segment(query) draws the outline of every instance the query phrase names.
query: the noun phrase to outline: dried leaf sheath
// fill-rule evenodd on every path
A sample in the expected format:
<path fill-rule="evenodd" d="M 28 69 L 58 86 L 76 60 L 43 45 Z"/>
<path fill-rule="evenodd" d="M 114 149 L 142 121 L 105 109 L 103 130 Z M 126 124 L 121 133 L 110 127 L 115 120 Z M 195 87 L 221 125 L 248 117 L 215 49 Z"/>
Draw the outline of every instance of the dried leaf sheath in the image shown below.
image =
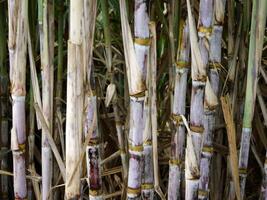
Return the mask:
<path fill-rule="evenodd" d="M 18 1 L 12 0 L 8 0 L 9 24 L 9 38 L 10 70 L 11 89 L 12 99 L 12 119 L 11 142 L 11 147 L 13 155 L 13 162 L 14 184 L 14 192 L 15 198 L 21 199 L 25 199 L 27 196 L 25 164 L 26 137 L 25 118 L 25 106 L 26 84 L 26 61 L 27 33 L 28 29 L 27 20 L 27 11 L 28 2 L 25 0 Z"/>
<path fill-rule="evenodd" d="M 135 53 L 134 45 L 130 27 L 128 21 L 126 10 L 126 5 L 125 0 L 120 0 L 120 7 L 121 23 L 122 29 L 123 43 L 125 56 L 126 68 L 127 75 L 130 95 L 137 95 L 141 94 L 143 96 L 144 96 L 143 92 L 145 91 L 145 82 L 144 77 L 142 73 L 143 71 L 141 66 L 139 66 L 139 63 L 137 59 L 137 53 Z"/>
<path fill-rule="evenodd" d="M 181 191 L 180 189 L 182 174 L 182 163 L 184 160 L 185 136 L 185 128 L 182 122 L 180 115 L 185 115 L 185 109 L 188 73 L 190 65 L 189 55 L 190 53 L 189 32 L 188 21 L 185 23 L 181 23 L 181 28 L 180 26 L 182 36 L 180 42 L 178 49 L 176 65 L 176 72 L 174 94 L 174 102 L 172 114 L 173 120 L 176 127 L 175 133 L 172 137 L 171 152 L 171 158 L 169 162 L 169 171 L 168 194 L 168 199 L 173 200 L 180 199 L 180 195 Z"/>

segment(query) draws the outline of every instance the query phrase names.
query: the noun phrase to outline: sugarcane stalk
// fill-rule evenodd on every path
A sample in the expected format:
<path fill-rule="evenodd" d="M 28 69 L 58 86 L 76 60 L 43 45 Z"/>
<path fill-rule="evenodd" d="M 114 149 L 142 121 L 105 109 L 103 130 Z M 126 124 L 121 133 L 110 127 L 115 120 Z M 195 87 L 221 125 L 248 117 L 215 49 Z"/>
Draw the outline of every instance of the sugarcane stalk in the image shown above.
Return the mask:
<path fill-rule="evenodd" d="M 130 29 L 128 22 L 128 18 L 126 12 L 126 5 L 125 0 L 120 0 L 121 21 L 122 27 L 123 42 L 125 55 L 126 67 L 128 82 L 130 98 L 130 116 L 129 139 L 129 155 L 130 153 L 129 163 L 128 180 L 127 195 L 128 199 L 141 199 L 142 166 L 143 148 L 143 132 L 144 124 L 143 117 L 145 93 L 146 65 L 146 57 L 148 53 L 149 34 L 148 25 L 148 17 L 146 7 L 146 2 L 142 1 L 135 1 L 135 45 L 133 44 L 132 37 Z"/>
<path fill-rule="evenodd" d="M 1 122 L 0 129 L 1 137 L 0 135 L 1 148 L 1 152 L 4 152 L 8 150 L 9 143 L 8 136 L 9 138 L 8 129 L 8 121 L 7 117 L 8 111 L 8 75 L 6 63 L 7 56 L 7 52 L 6 39 L 7 41 L 6 33 L 7 29 L 6 18 L 7 18 L 6 13 L 6 3 L 4 2 L 0 4 L 0 28 L 1 26 L 0 33 L 0 102 L 0 112 Z M 8 199 L 8 184 L 9 180 L 7 176 L 1 176 L 1 189 L 0 187 L 1 195 L 1 199 L 4 199 L 2 200 Z M 1 170 L 5 170 L 8 171 L 8 160 L 6 155 L 1 161 Z"/>
<path fill-rule="evenodd" d="M 200 174 L 200 160 L 202 144 L 204 129 L 204 122 L 203 118 L 204 114 L 204 95 L 205 85 L 210 87 L 209 80 L 206 75 L 206 71 L 208 60 L 208 53 L 209 49 L 208 42 L 208 38 L 211 32 L 211 28 L 213 12 L 213 0 L 200 1 L 199 13 L 198 30 L 199 41 L 197 41 L 197 35 L 193 17 L 192 14 L 190 2 L 191 1 L 187 0 L 188 17 L 189 21 L 190 37 L 191 48 L 192 62 L 192 74 L 191 72 L 192 80 L 191 107 L 190 108 L 190 128 L 192 132 L 192 141 L 193 145 L 189 147 L 189 143 L 187 141 L 186 158 L 186 174 L 185 172 L 186 180 L 186 195 L 185 199 L 196 199 L 202 196 L 207 194 L 201 190 L 198 191 Z M 190 158 L 193 151 L 196 155 L 196 161 L 192 162 Z M 208 104 L 212 104 L 216 102 L 214 102 L 209 100 Z"/>
<path fill-rule="evenodd" d="M 103 15 L 103 24 L 105 40 L 106 58 L 106 62 L 108 73 L 110 73 L 110 79 L 111 85 L 115 84 L 114 83 L 114 70 L 112 66 L 112 57 L 111 44 L 110 23 L 108 12 L 108 4 L 107 0 L 102 0 L 100 1 Z M 119 111 L 117 99 L 117 95 L 116 90 L 114 96 L 112 103 L 113 101 L 113 108 L 115 120 L 116 129 L 117 133 L 119 146 L 120 150 L 121 160 L 123 168 L 123 177 L 124 181 L 127 181 L 128 168 L 128 164 L 126 159 L 126 155 L 125 142 L 124 135 L 122 127 L 122 120 L 121 122 Z"/>
<path fill-rule="evenodd" d="M 49 23 L 51 19 L 51 7 L 49 10 L 49 0 L 39 0 L 40 5 L 38 5 L 40 14 L 39 15 L 39 19 L 40 45 L 40 51 L 42 75 L 42 94 L 43 110 L 43 114 L 47 123 L 49 127 L 50 131 L 52 131 L 52 120 L 53 110 L 52 112 L 53 107 L 52 102 L 53 94 L 52 92 L 53 76 L 51 76 L 51 67 L 53 73 L 53 58 L 51 53 L 51 49 L 53 46 L 53 42 L 51 45 L 51 40 L 53 40 L 50 33 L 52 28 L 51 24 Z M 49 197 L 49 193 L 51 189 L 52 183 L 52 152 L 48 141 L 46 135 L 48 133 L 42 133 L 42 199 L 51 199 L 51 194 Z M 42 130 L 43 132 L 46 130 Z"/>
<path fill-rule="evenodd" d="M 86 115 L 84 125 L 84 133 L 85 139 L 89 133 L 90 128 L 94 127 L 91 137 L 87 145 L 86 150 L 86 158 L 88 179 L 89 189 L 89 198 L 93 200 L 99 200 L 103 199 L 102 193 L 103 193 L 102 189 L 101 168 L 100 164 L 101 160 L 100 143 L 101 138 L 98 126 L 97 101 L 97 97 L 95 89 L 95 83 L 93 70 L 92 65 L 92 60 L 93 44 L 95 25 L 96 18 L 97 0 L 84 0 L 84 33 L 83 37 L 84 63 L 84 68 L 87 75 L 87 90 L 85 96 L 85 111 Z M 96 126 L 93 126 L 95 122 Z"/>
<path fill-rule="evenodd" d="M 66 123 L 66 178 L 65 193 L 66 199 L 80 199 L 80 180 L 81 170 L 79 166 L 79 159 L 81 152 L 82 132 L 83 116 L 84 86 L 84 79 L 83 50 L 82 45 L 83 41 L 82 34 L 83 10 L 83 0 L 70 0 L 70 26 L 68 46 L 68 59 L 67 82 L 67 100 Z M 76 169 L 76 164 L 78 166 Z"/>
<path fill-rule="evenodd" d="M 210 122 L 210 120 L 205 117 L 207 110 L 214 110 L 214 108 L 217 104 L 217 99 L 212 88 L 208 77 L 206 77 L 205 89 L 204 98 L 204 103 L 203 118 L 201 124 L 200 122 L 200 127 L 202 127 L 202 136 L 200 162 L 200 172 L 198 194 L 198 199 L 208 199 L 209 192 L 208 191 L 209 167 L 210 155 L 210 151 L 212 143 L 210 137 L 212 129 L 209 124 L 214 124 L 214 121 Z M 210 49 L 209 38 L 212 32 L 212 25 L 214 1 L 212 0 L 200 0 L 199 11 L 198 31 L 199 39 L 199 44 L 201 52 L 201 57 L 207 70 L 208 65 L 209 51 Z M 192 119 L 193 124 L 195 124 L 195 119 Z M 192 91 L 192 100 L 194 95 Z M 192 109 L 189 113 L 194 112 Z"/>
<path fill-rule="evenodd" d="M 248 160 L 249 156 L 250 140 L 252 128 L 252 123 L 254 112 L 255 101 L 256 95 L 257 82 L 258 70 L 261 63 L 261 59 L 263 43 L 264 33 L 266 21 L 267 11 L 266 13 L 267 5 L 267 1 L 254 1 L 252 11 L 252 18 L 250 34 L 249 52 L 248 59 L 248 64 L 246 86 L 246 91 L 244 112 L 242 130 L 241 146 L 240 150 L 239 159 L 239 169 L 240 181 L 241 195 L 241 199 L 243 199 L 245 195 L 245 190 L 247 171 Z"/>
<path fill-rule="evenodd" d="M 210 169 L 211 161 L 213 153 L 213 134 L 215 126 L 215 119 L 217 103 L 216 99 L 214 104 L 209 104 L 211 96 L 212 96 L 206 86 L 205 95 L 204 121 L 204 127 L 203 144 L 200 165 L 200 174 L 201 174 L 199 186 L 199 191 L 204 192 L 202 193 L 206 195 L 199 195 L 199 199 L 209 199 L 209 185 Z M 214 0 L 214 23 L 213 28 L 209 42 L 210 47 L 209 52 L 209 64 L 210 68 L 209 73 L 209 77 L 211 89 L 216 96 L 218 96 L 220 80 L 219 73 L 221 66 L 221 46 L 222 36 L 224 17 L 224 11 L 226 0 Z"/>
<path fill-rule="evenodd" d="M 147 6 L 146 1 L 139 0 L 135 0 L 134 19 L 134 35 L 135 39 L 134 46 L 138 64 L 142 71 L 143 80 L 146 81 L 146 87 L 148 88 L 151 83 L 151 79 L 147 80 L 148 72 L 147 74 L 148 69 L 148 65 L 149 41 L 150 41 L 149 36 L 149 20 Z M 142 136 L 143 148 L 143 164 L 141 182 L 141 193 L 142 199 L 153 199 L 154 193 L 154 184 L 152 155 L 152 136 L 151 132 L 150 109 L 150 98 L 151 92 L 148 91 L 144 94 L 145 98 L 143 106 L 143 126 L 144 128 L 142 132 L 138 133 Z"/>
<path fill-rule="evenodd" d="M 141 193 L 142 199 L 153 199 L 154 197 L 154 174 L 152 168 L 153 170 L 153 163 L 152 130 L 152 123 L 151 121 L 153 116 L 151 111 L 152 107 L 152 98 L 153 94 L 152 88 L 153 90 L 152 81 L 152 70 L 156 67 L 151 65 L 155 63 L 150 61 L 150 60 L 154 58 L 152 54 L 153 54 L 152 50 L 154 49 L 150 48 L 149 61 L 147 64 L 146 83 L 147 90 L 145 95 L 144 110 L 144 130 L 143 139 L 144 157 L 143 170 L 142 185 L 142 189 Z M 151 26 L 150 24 L 150 28 L 151 30 Z"/>
<path fill-rule="evenodd" d="M 96 124 L 89 142 L 86 148 L 86 153 L 87 171 L 88 175 L 89 191 L 89 195 L 90 199 L 102 199 L 102 182 L 101 178 L 100 153 L 100 143 L 99 145 L 100 137 L 97 122 L 97 96 L 95 95 L 95 91 L 92 91 L 92 95 L 90 96 L 88 95 L 86 99 L 87 106 L 86 109 L 86 113 L 87 113 L 84 132 L 86 134 L 88 134 L 89 128 L 93 126 L 93 120 L 96 115 Z"/>
<path fill-rule="evenodd" d="M 176 200 L 181 198 L 180 194 L 181 192 L 180 187 L 182 179 L 182 163 L 184 159 L 185 137 L 185 128 L 181 120 L 181 115 L 185 115 L 185 107 L 186 99 L 187 83 L 188 73 L 190 65 L 189 58 L 190 51 L 189 36 L 188 22 L 181 24 L 180 29 L 181 33 L 178 50 L 177 49 L 176 70 L 175 82 L 174 93 L 174 103 L 172 112 L 172 116 L 176 129 L 174 135 L 172 136 L 171 147 L 171 157 L 169 161 L 169 171 L 168 194 L 168 199 L 172 200 Z"/>
<path fill-rule="evenodd" d="M 9 26 L 9 44 L 10 74 L 12 102 L 12 119 L 11 142 L 11 147 L 13 155 L 13 162 L 14 184 L 14 195 L 16 199 L 26 199 L 27 197 L 26 175 L 25 166 L 26 137 L 25 120 L 25 110 L 26 82 L 26 69 L 27 35 L 27 31 L 28 1 L 24 0 L 18 1 L 12 0 L 8 0 Z"/>

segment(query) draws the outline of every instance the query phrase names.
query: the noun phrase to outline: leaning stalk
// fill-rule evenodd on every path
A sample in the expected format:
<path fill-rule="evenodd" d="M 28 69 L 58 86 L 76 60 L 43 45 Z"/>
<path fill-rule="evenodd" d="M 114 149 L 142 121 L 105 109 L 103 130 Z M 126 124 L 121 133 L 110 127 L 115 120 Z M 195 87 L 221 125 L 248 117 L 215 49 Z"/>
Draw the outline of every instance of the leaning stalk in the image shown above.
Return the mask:
<path fill-rule="evenodd" d="M 26 85 L 26 73 L 27 31 L 27 25 L 28 1 L 26 0 L 14 1 L 16 0 L 8 0 L 9 24 L 9 40 L 10 69 L 11 92 L 12 98 L 12 119 L 11 142 L 11 147 L 13 155 L 13 162 L 14 184 L 14 194 L 16 199 L 26 199 L 27 197 L 26 177 L 25 166 L 26 135 L 25 122 L 25 107 Z"/>
<path fill-rule="evenodd" d="M 179 42 L 176 64 L 175 86 L 174 89 L 174 103 L 172 112 L 172 116 L 176 129 L 174 135 L 172 136 L 171 153 L 171 158 L 169 162 L 169 171 L 168 194 L 168 199 L 173 200 L 181 199 L 180 194 L 181 193 L 180 189 L 182 174 L 182 162 L 184 159 L 185 135 L 185 128 L 183 122 L 182 124 L 181 115 L 185 115 L 185 107 L 186 99 L 187 83 L 188 73 L 190 64 L 189 61 L 190 48 L 189 39 L 189 35 L 188 22 L 180 25 L 181 33 L 181 38 Z"/>
<path fill-rule="evenodd" d="M 252 128 L 252 123 L 254 112 L 254 108 L 256 95 L 257 81 L 258 70 L 261 63 L 261 59 L 263 43 L 264 33 L 266 21 L 267 9 L 267 1 L 253 1 L 252 18 L 250 34 L 249 52 L 248 59 L 247 80 L 246 87 L 245 106 L 244 111 L 242 132 L 241 145 L 239 157 L 239 173 L 240 177 L 241 197 L 243 200 L 245 193 L 245 188 L 247 172 L 248 158 L 249 156 L 250 140 Z"/>
<path fill-rule="evenodd" d="M 67 82 L 67 100 L 66 123 L 66 176 L 65 193 L 66 199 L 80 199 L 80 179 L 81 171 L 80 167 L 75 167 L 79 165 L 79 159 L 81 151 L 82 132 L 83 114 L 82 116 L 83 111 L 84 89 L 83 84 L 84 82 L 82 77 L 84 77 L 83 54 L 82 41 L 83 43 L 82 34 L 83 8 L 84 0 L 70 0 L 70 26 L 68 46 L 68 59 Z"/>
<path fill-rule="evenodd" d="M 210 170 L 211 160 L 213 153 L 213 134 L 215 126 L 216 102 L 215 100 L 215 104 L 208 104 L 209 100 L 212 96 L 210 93 L 209 89 L 213 91 L 216 96 L 218 95 L 219 87 L 219 80 L 220 82 L 219 72 L 221 65 L 221 44 L 223 27 L 224 17 L 225 0 L 214 0 L 214 23 L 212 32 L 209 41 L 210 46 L 209 57 L 210 65 L 209 76 L 210 84 L 211 88 L 206 87 L 205 95 L 204 122 L 204 134 L 202 151 L 200 165 L 200 172 L 201 174 L 199 186 L 199 191 L 204 194 L 199 196 L 200 199 L 209 199 L 209 184 Z"/>

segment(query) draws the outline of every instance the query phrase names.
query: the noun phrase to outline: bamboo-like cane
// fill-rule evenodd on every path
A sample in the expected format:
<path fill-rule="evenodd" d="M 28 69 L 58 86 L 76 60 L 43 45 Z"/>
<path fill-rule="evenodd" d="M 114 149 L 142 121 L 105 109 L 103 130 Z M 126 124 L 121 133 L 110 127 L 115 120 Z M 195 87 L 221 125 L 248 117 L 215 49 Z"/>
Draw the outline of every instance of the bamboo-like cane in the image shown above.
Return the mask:
<path fill-rule="evenodd" d="M 189 36 L 188 22 L 180 24 L 181 34 L 177 53 L 176 70 L 175 84 L 174 91 L 174 103 L 172 113 L 173 120 L 176 128 L 174 135 L 172 136 L 171 153 L 171 158 L 169 162 L 169 171 L 168 194 L 168 199 L 173 200 L 181 199 L 180 195 L 181 191 L 180 188 L 182 177 L 182 162 L 184 159 L 185 135 L 185 128 L 182 122 L 180 115 L 185 115 L 185 107 L 186 99 L 187 83 L 188 73 L 190 65 L 189 60 L 190 49 Z"/>
<path fill-rule="evenodd" d="M 130 28 L 127 17 L 126 8 L 126 4 L 125 0 L 120 0 L 120 7 L 122 30 L 124 51 L 125 53 L 126 69 L 128 81 L 129 90 L 130 98 L 130 110 L 129 145 L 129 152 L 130 156 L 129 160 L 128 183 L 127 193 L 128 199 L 141 199 L 141 180 L 142 168 L 143 142 L 143 131 L 144 127 L 143 116 L 144 107 L 145 91 L 145 85 L 144 66 L 143 62 L 146 61 L 142 55 L 144 54 L 146 47 L 142 47 L 147 45 L 147 38 L 149 35 L 149 31 L 144 27 L 148 31 L 147 35 L 143 35 L 142 30 L 136 30 L 136 35 L 142 34 L 142 38 L 136 38 L 135 43 L 139 42 L 141 47 L 137 47 L 144 50 L 142 51 L 135 51 Z M 139 14 L 140 10 L 141 14 L 145 14 L 146 4 L 142 1 L 140 1 L 136 8 Z M 136 17 L 141 17 L 139 20 L 143 19 L 143 16 L 138 14 Z M 146 22 L 144 23 L 148 23 L 148 17 Z M 141 23 L 144 24 L 143 20 Z M 140 59 L 136 59 L 140 57 Z"/>
<path fill-rule="evenodd" d="M 8 0 L 9 24 L 9 40 L 10 70 L 11 92 L 13 102 L 12 107 L 12 119 L 13 125 L 11 132 L 11 147 L 13 154 L 13 162 L 14 184 L 14 194 L 16 199 L 27 199 L 27 194 L 25 164 L 26 137 L 25 128 L 25 110 L 26 80 L 26 69 L 27 35 L 27 23 L 28 1 L 26 0 L 17 1 L 13 0 Z"/>
<path fill-rule="evenodd" d="M 253 1 L 252 18 L 250 34 L 249 53 L 248 61 L 247 78 L 246 90 L 245 103 L 242 132 L 241 145 L 239 157 L 239 171 L 240 179 L 241 195 L 241 199 L 243 199 L 245 194 L 245 186 L 246 182 L 248 158 L 249 156 L 250 140 L 252 128 L 252 121 L 254 113 L 254 108 L 256 95 L 257 81 L 258 70 L 261 62 L 261 59 L 263 43 L 264 33 L 266 21 L 267 9 L 267 1 Z"/>
<path fill-rule="evenodd" d="M 49 7 L 49 0 L 40 0 L 38 5 L 39 13 L 39 20 L 40 46 L 41 61 L 42 77 L 42 91 L 43 113 L 49 127 L 50 131 L 52 131 L 52 113 L 53 105 L 52 107 L 53 91 L 52 93 L 53 76 L 51 76 L 51 70 L 53 73 L 53 56 L 50 49 L 54 47 L 52 42 L 52 47 L 50 47 L 51 41 L 54 38 L 50 38 L 50 32 L 53 30 L 49 22 L 51 17 L 51 13 L 52 11 Z M 49 197 L 49 193 L 51 189 L 52 183 L 52 152 L 45 133 L 42 133 L 42 199 L 51 199 L 51 194 Z M 46 130 L 42 130 L 43 132 Z"/>
<path fill-rule="evenodd" d="M 209 55 L 209 64 L 210 68 L 209 73 L 210 84 L 211 88 L 206 88 L 205 94 L 204 127 L 205 131 L 204 132 L 203 144 L 200 165 L 200 174 L 201 174 L 199 186 L 199 190 L 203 192 L 204 195 L 200 195 L 200 199 L 209 199 L 209 186 L 210 166 L 211 160 L 213 153 L 213 134 L 215 125 L 216 103 L 209 105 L 209 99 L 212 95 L 208 89 L 212 90 L 217 97 L 218 94 L 220 81 L 219 72 L 221 65 L 221 44 L 223 27 L 224 17 L 225 4 L 225 0 L 214 0 L 214 23 L 213 28 L 209 42 L 210 46 Z"/>
<path fill-rule="evenodd" d="M 5 60 L 7 56 L 6 45 L 6 39 L 7 41 L 6 33 L 7 29 L 6 18 L 7 18 L 5 8 L 6 10 L 6 3 L 2 3 L 1 5 L 0 3 L 0 28 L 1 26 L 0 33 L 0 102 L 0 112 L 1 122 L 0 128 L 1 134 L 0 138 L 1 146 L 1 152 L 5 152 L 8 151 L 8 145 L 9 147 L 8 139 L 9 135 L 8 130 L 8 120 L 7 116 L 8 112 L 8 78 L 7 65 L 5 64 Z M 1 194 L 1 199 L 6 200 L 4 199 L 8 199 L 8 182 L 9 180 L 7 176 L 1 176 L 1 189 L 0 187 Z M 5 157 L 1 160 L 1 170 L 5 170 L 8 171 L 8 161 L 7 156 L 3 156 Z"/>
<path fill-rule="evenodd" d="M 101 159 L 100 144 L 100 136 L 98 128 L 97 105 L 97 98 L 94 85 L 93 69 L 91 68 L 92 62 L 93 43 L 95 26 L 97 6 L 97 0 L 84 0 L 84 15 L 83 38 L 84 62 L 84 69 L 87 74 L 87 90 L 88 90 L 85 95 L 85 112 L 84 133 L 85 139 L 89 133 L 90 128 L 91 128 L 96 124 L 86 148 L 86 158 L 88 179 L 89 189 L 89 198 L 93 200 L 99 200 L 103 199 L 102 194 L 102 189 L 101 168 L 100 163 Z M 96 119 L 94 123 L 94 116 Z"/>
<path fill-rule="evenodd" d="M 83 0 L 70 0 L 70 26 L 68 46 L 68 62 L 67 85 L 67 100 L 66 123 L 66 178 L 65 193 L 66 199 L 80 199 L 80 180 L 81 170 L 79 166 L 76 169 L 76 165 L 78 165 L 81 152 L 83 114 L 84 86 L 84 79 L 81 77 L 84 77 L 83 54 L 82 41 L 83 43 L 82 34 L 83 10 Z"/>

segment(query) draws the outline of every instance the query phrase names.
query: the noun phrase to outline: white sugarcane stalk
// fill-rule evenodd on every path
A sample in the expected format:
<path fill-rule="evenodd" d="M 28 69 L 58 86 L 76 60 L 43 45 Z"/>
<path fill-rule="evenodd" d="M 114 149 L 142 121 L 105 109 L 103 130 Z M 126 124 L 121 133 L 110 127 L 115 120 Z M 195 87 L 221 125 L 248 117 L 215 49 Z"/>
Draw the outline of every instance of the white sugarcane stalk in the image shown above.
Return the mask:
<path fill-rule="evenodd" d="M 147 87 L 145 103 L 144 108 L 144 121 L 145 125 L 144 129 L 143 140 L 144 156 L 142 184 L 142 198 L 147 200 L 155 198 L 154 197 L 154 183 L 153 164 L 153 155 L 152 142 L 152 138 L 151 109 L 151 97 L 152 93 L 151 78 L 151 69 L 152 67 L 150 61 L 147 66 L 147 78 L 146 83 Z"/>
<path fill-rule="evenodd" d="M 149 36 L 149 21 L 148 12 L 147 8 L 146 1 L 140 0 L 135 0 L 134 19 L 134 30 L 135 42 L 134 44 L 136 56 L 138 64 L 142 71 L 143 80 L 146 80 L 147 76 L 149 45 L 150 41 Z M 143 132 L 137 133 L 142 135 L 144 163 L 143 164 L 143 169 L 142 186 L 141 184 L 142 190 L 142 199 L 153 199 L 154 194 L 153 183 L 154 182 L 153 177 L 153 172 L 151 169 L 153 168 L 152 155 L 152 142 L 150 124 L 151 126 L 150 119 L 149 96 L 149 92 L 147 92 L 148 95 L 146 99 L 148 101 L 144 103 L 143 112 Z M 149 84 L 147 83 L 147 89 Z"/>
<path fill-rule="evenodd" d="M 202 190 L 205 195 L 200 195 L 200 199 L 209 199 L 209 187 L 210 165 L 213 152 L 213 135 L 215 124 L 216 105 L 216 101 L 212 104 L 208 104 L 210 96 L 212 96 L 208 93 L 208 89 L 206 87 L 205 98 L 205 106 L 204 127 L 205 131 L 204 132 L 203 144 L 200 165 L 200 172 L 201 174 L 199 186 L 199 190 Z M 209 42 L 210 46 L 209 55 L 210 67 L 209 74 L 210 84 L 211 88 L 216 96 L 218 95 L 220 79 L 219 75 L 219 71 L 221 66 L 221 44 L 223 27 L 224 17 L 225 0 L 214 0 L 214 23 L 213 28 Z"/>
<path fill-rule="evenodd" d="M 185 200 L 196 199 L 202 196 L 206 196 L 207 194 L 201 190 L 198 190 L 199 184 L 200 172 L 199 174 L 200 162 L 201 150 L 202 146 L 204 129 L 204 122 L 203 118 L 204 114 L 204 90 L 207 82 L 209 85 L 208 79 L 206 76 L 206 69 L 208 61 L 208 51 L 209 53 L 208 38 L 212 29 L 211 30 L 213 11 L 213 0 L 201 0 L 200 2 L 198 28 L 199 41 L 197 41 L 197 38 L 194 21 L 192 14 L 190 2 L 191 1 L 187 0 L 187 5 L 189 22 L 190 34 L 191 49 L 192 61 L 192 92 L 191 96 L 190 119 L 190 128 L 192 132 L 193 149 L 189 145 L 187 141 L 186 160 L 186 195 Z M 196 163 L 190 162 L 190 151 L 195 152 L 196 156 Z"/>
<path fill-rule="evenodd" d="M 25 166 L 26 134 L 25 123 L 26 125 L 25 117 L 26 119 L 25 112 L 26 78 L 26 67 L 27 37 L 28 25 L 27 27 L 28 5 L 28 0 L 15 1 L 17 0 L 8 0 L 9 22 L 9 43 L 10 65 L 10 69 L 11 91 L 13 104 L 12 105 L 12 119 L 11 142 L 11 147 L 13 154 L 13 162 L 14 184 L 14 195 L 16 199 L 26 199 L 27 197 L 26 177 Z"/>
<path fill-rule="evenodd" d="M 141 182 L 142 168 L 143 146 L 143 137 L 144 123 L 143 118 L 145 94 L 146 62 L 146 58 L 148 54 L 148 50 L 147 43 L 149 35 L 148 22 L 148 18 L 145 1 L 135 0 L 135 46 L 133 43 L 129 25 L 127 20 L 125 0 L 120 0 L 120 5 L 122 26 L 123 40 L 124 47 L 125 53 L 126 67 L 128 82 L 130 97 L 130 119 L 129 142 L 129 151 L 130 155 L 129 164 L 128 185 L 127 192 L 128 199 L 141 199 Z"/>
<path fill-rule="evenodd" d="M 50 131 L 52 131 L 52 117 L 53 109 L 52 102 L 53 94 L 52 89 L 53 77 L 51 77 L 51 70 L 53 73 L 53 69 L 52 65 L 53 61 L 50 48 L 54 48 L 53 47 L 53 42 L 51 47 L 50 46 L 52 38 L 50 38 L 51 27 L 49 23 L 49 19 L 51 10 L 49 10 L 48 5 L 48 0 L 44 0 L 40 6 L 44 6 L 41 8 L 43 16 L 41 20 L 39 20 L 40 36 L 40 46 L 42 76 L 42 94 L 43 110 L 43 114 L 47 123 L 49 127 Z M 45 130 L 43 128 L 42 139 L 42 199 L 51 199 L 52 195 L 48 195 L 51 189 L 52 183 L 52 152 L 49 143 L 47 139 L 46 134 L 50 133 L 44 133 Z"/>
<path fill-rule="evenodd" d="M 66 178 L 65 193 L 66 199 L 80 199 L 80 179 L 81 171 L 80 166 L 76 167 L 79 163 L 79 159 L 81 152 L 82 131 L 83 117 L 84 83 L 84 69 L 83 62 L 82 33 L 83 11 L 83 0 L 70 0 L 70 28 L 68 46 L 68 59 L 67 82 L 67 100 L 66 123 Z"/>
<path fill-rule="evenodd" d="M 173 106 L 172 115 L 176 129 L 172 139 L 171 152 L 171 158 L 169 162 L 169 171 L 168 194 L 168 200 L 176 200 L 181 198 L 180 195 L 181 191 L 180 188 L 182 177 L 182 163 L 184 159 L 185 137 L 185 128 L 182 122 L 180 115 L 185 115 L 185 107 L 186 99 L 187 83 L 188 73 L 190 64 L 189 58 L 190 50 L 188 22 L 182 24 L 181 31 L 181 38 L 180 43 L 178 49 L 176 65 L 176 72 L 175 81 Z"/>
<path fill-rule="evenodd" d="M 212 130 L 209 126 L 211 123 L 214 127 L 214 123 L 207 118 L 205 118 L 207 108 L 214 108 L 217 104 L 217 99 L 213 92 L 209 82 L 209 78 L 207 76 L 206 80 L 204 97 L 204 112 L 202 118 L 203 118 L 202 123 L 203 131 L 201 148 L 202 150 L 200 161 L 200 176 L 199 180 L 198 199 L 208 199 L 209 193 L 208 188 L 208 184 L 205 184 L 209 177 L 209 156 L 206 157 L 207 154 L 209 155 L 211 148 L 206 148 L 211 146 L 210 131 Z M 212 28 L 213 12 L 213 6 L 214 0 L 201 0 L 200 3 L 198 29 L 199 40 L 199 44 L 201 51 L 202 59 L 207 69 L 207 67 L 209 56 L 209 52 L 210 48 L 208 44 Z M 206 141 L 210 141 L 206 143 Z M 204 159 L 201 158 L 205 157 Z"/>

